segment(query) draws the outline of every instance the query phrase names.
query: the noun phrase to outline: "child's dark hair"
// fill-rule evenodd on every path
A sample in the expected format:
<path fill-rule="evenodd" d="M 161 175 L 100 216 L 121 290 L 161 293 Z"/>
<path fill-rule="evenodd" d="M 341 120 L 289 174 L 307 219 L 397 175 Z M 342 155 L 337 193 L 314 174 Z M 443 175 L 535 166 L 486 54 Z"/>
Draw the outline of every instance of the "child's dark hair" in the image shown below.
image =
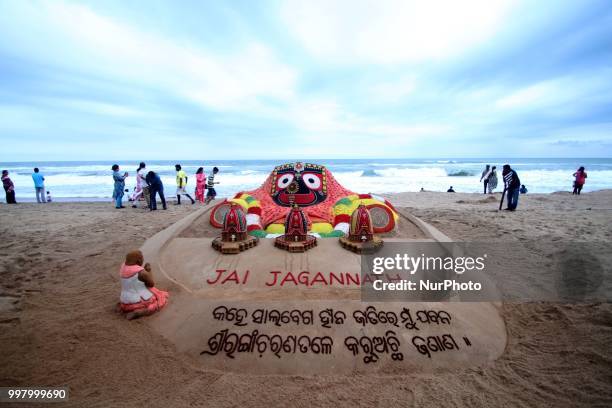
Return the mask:
<path fill-rule="evenodd" d="M 582 166 L 577 170 L 579 171 L 583 171 L 586 169 Z"/>
<path fill-rule="evenodd" d="M 176 171 L 180 171 L 182 168 L 183 167 L 179 164 L 176 164 L 175 167 Z"/>
<path fill-rule="evenodd" d="M 218 167 L 214 167 L 213 169 L 213 173 L 215 173 L 219 172 L 219 171 Z"/>
<path fill-rule="evenodd" d="M 112 167 L 112 170 L 115 171 L 119 170 L 119 166 L 118 164 L 114 164 Z"/>
<path fill-rule="evenodd" d="M 34 170 L 35 173 L 38 173 L 39 172 L 39 168 L 35 167 Z"/>
<path fill-rule="evenodd" d="M 199 167 L 197 171 L 196 170 L 196 174 L 202 174 L 204 171 L 203 167 Z"/>
<path fill-rule="evenodd" d="M 2 175 L 8 174 L 8 170 L 2 170 Z"/>
<path fill-rule="evenodd" d="M 136 171 L 137 172 L 146 167 L 146 164 L 144 162 L 140 162 L 139 166 Z"/>

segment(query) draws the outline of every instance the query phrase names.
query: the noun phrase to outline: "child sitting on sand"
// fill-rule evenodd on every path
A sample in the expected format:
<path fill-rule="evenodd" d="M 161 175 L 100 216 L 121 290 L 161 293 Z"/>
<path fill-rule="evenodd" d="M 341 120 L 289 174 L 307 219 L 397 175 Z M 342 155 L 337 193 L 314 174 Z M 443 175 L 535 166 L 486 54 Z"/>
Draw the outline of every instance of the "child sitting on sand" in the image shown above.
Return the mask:
<path fill-rule="evenodd" d="M 152 314 L 161 309 L 166 305 L 169 296 L 168 292 L 162 291 L 155 288 L 151 268 L 149 263 L 144 263 L 144 258 L 141 251 L 137 250 L 128 253 L 126 257 L 125 262 L 120 268 L 121 288 L 120 302 L 118 306 L 121 312 L 126 313 L 126 317 L 129 321 L 135 318 Z"/>

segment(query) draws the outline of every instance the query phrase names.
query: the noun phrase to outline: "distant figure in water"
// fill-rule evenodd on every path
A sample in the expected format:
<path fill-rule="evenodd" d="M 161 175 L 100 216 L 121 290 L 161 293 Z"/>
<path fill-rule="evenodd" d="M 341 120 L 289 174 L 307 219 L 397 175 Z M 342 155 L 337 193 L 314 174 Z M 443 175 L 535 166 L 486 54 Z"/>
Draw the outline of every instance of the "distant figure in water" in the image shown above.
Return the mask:
<path fill-rule="evenodd" d="M 11 179 L 10 179 L 8 170 L 4 170 L 3 169 L 1 178 L 5 192 L 6 196 L 6 203 L 9 204 L 16 204 L 15 193 L 14 185 Z"/>
<path fill-rule="evenodd" d="M 203 167 L 200 167 L 196 172 L 195 179 L 196 177 L 195 199 L 201 203 L 205 202 L 206 179 Z"/>
<path fill-rule="evenodd" d="M 502 175 L 507 193 L 507 206 L 506 210 L 515 211 L 518 205 L 519 194 L 519 190 L 521 185 L 520 180 L 516 172 L 511 168 L 509 164 L 505 164 L 502 171 Z"/>
<path fill-rule="evenodd" d="M 425 192 L 424 188 L 422 187 L 421 186 L 420 192 Z"/>
<path fill-rule="evenodd" d="M 490 174 L 490 165 L 487 164 L 481 175 L 480 181 L 483 182 L 484 186 L 484 194 L 488 193 L 487 192 L 487 188 Z"/>
<path fill-rule="evenodd" d="M 498 180 L 496 170 L 496 166 L 493 166 L 489 174 L 488 181 L 488 193 L 491 195 L 496 188 L 498 183 Z"/>
<path fill-rule="evenodd" d="M 525 185 L 521 185 L 520 189 L 519 190 L 520 194 L 526 194 L 528 191 Z"/>
<path fill-rule="evenodd" d="M 575 178 L 574 184 L 573 195 L 580 195 L 582 189 L 586 181 L 587 175 L 583 166 L 581 166 L 573 175 Z"/>
<path fill-rule="evenodd" d="M 52 202 L 52 198 L 49 190 L 48 192 L 47 190 L 46 194 L 47 194 L 46 198 L 47 202 Z"/>
<path fill-rule="evenodd" d="M 149 263 L 144 263 L 144 258 L 141 251 L 136 250 L 128 253 L 124 263 L 120 269 L 121 287 L 120 302 L 118 307 L 121 312 L 125 313 L 128 320 L 143 316 L 150 315 L 162 309 L 167 303 L 169 295 L 168 292 L 159 290 L 154 285 L 153 274 Z"/>
<path fill-rule="evenodd" d="M 125 185 L 125 180 L 128 176 L 128 173 L 120 174 L 120 169 L 119 165 L 115 164 L 112 167 L 114 184 L 113 197 L 115 204 L 115 209 L 121 209 L 126 208 L 122 204 L 122 199 L 124 195 Z"/>
<path fill-rule="evenodd" d="M 455 193 L 455 189 L 454 191 L 453 186 L 449 186 L 451 187 L 446 191 L 449 193 Z"/>

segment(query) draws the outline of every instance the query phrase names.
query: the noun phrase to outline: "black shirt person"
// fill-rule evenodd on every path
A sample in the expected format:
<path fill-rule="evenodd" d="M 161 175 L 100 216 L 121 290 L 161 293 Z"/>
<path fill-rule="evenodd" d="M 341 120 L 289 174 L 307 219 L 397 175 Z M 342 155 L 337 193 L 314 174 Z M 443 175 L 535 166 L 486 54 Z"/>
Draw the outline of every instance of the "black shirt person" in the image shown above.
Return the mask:
<path fill-rule="evenodd" d="M 162 204 L 164 210 L 168 209 L 167 208 L 166 200 L 165 200 L 163 184 L 159 176 L 153 171 L 149 171 L 146 176 L 145 180 L 149 187 L 150 201 L 150 211 L 157 210 L 156 194 L 160 193 L 159 194 Z"/>
<path fill-rule="evenodd" d="M 517 208 L 519 196 L 519 192 L 521 184 L 520 180 L 516 172 L 511 168 L 509 164 L 505 164 L 503 167 L 502 174 L 505 186 L 507 193 L 507 206 L 506 210 L 513 211 Z"/>

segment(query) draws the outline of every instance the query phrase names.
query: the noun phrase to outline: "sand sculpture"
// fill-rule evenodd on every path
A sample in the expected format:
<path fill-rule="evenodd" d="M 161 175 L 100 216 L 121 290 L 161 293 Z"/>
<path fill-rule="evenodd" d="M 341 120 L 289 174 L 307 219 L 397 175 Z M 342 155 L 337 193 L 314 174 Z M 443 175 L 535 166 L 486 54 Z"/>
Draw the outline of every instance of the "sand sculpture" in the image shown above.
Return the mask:
<path fill-rule="evenodd" d="M 246 221 L 245 215 L 241 207 L 233 203 L 224 215 L 222 235 L 212 241 L 212 247 L 223 254 L 236 254 L 253 247 L 256 246 L 259 240 L 257 237 L 249 236 L 247 232 Z"/>
<path fill-rule="evenodd" d="M 374 233 L 371 216 L 365 205 L 359 205 L 359 207 L 355 210 L 351 216 L 349 232 L 348 237 L 340 237 L 339 242 L 344 248 L 360 254 L 365 253 L 373 253 L 383 245 L 383 240 L 379 237 L 374 235 Z"/>
<path fill-rule="evenodd" d="M 284 249 L 290 252 L 303 252 L 316 246 L 317 242 L 317 238 L 312 235 L 308 235 L 308 219 L 303 210 L 296 205 L 295 205 L 287 215 L 284 227 L 285 233 L 275 239 L 275 246 L 279 248 Z"/>
<path fill-rule="evenodd" d="M 247 214 L 247 228 L 250 234 L 261 237 L 285 234 L 284 222 L 291 208 L 296 205 L 302 208 L 309 221 L 309 232 L 322 237 L 338 237 L 346 235 L 349 229 L 350 216 L 359 205 L 364 204 L 370 211 L 372 216 L 374 232 L 379 233 L 392 231 L 399 216 L 390 202 L 381 197 L 370 194 L 357 194 L 343 187 L 326 167 L 316 164 L 296 162 L 277 166 L 259 188 L 251 191 L 237 193 L 234 197 L 218 205 L 211 211 L 210 222 L 214 227 L 221 227 L 224 214 L 232 203 L 241 205 Z"/>
<path fill-rule="evenodd" d="M 278 166 L 264 185 L 270 200 L 255 192 L 250 202 L 242 194 L 212 211 L 210 206 L 198 210 L 148 240 L 141 249 L 159 274 L 158 284 L 171 292 L 172 300 L 162 312 L 147 318 L 146 322 L 205 368 L 255 374 L 294 374 L 298 375 L 372 373 L 409 373 L 484 364 L 500 356 L 506 346 L 506 329 L 497 304 L 489 302 L 362 301 L 363 286 L 376 277 L 362 271 L 361 256 L 341 246 L 376 241 L 376 222 L 369 212 L 374 204 L 392 212 L 393 230 L 383 235 L 386 247 L 396 243 L 427 243 L 440 246 L 442 252 L 450 239 L 431 226 L 404 211 L 399 212 L 383 201 L 372 202 L 357 198 L 350 217 L 339 222 L 350 224 L 343 245 L 336 239 L 317 239 L 317 244 L 304 252 L 288 252 L 275 247 L 276 239 L 261 239 L 255 249 L 226 255 L 213 245 L 244 237 L 244 222 L 254 214 L 252 208 L 260 208 L 261 229 L 275 238 L 282 236 L 267 229 L 283 218 L 282 235 L 314 238 L 313 225 L 337 217 L 335 212 L 326 215 L 317 205 L 328 201 L 327 210 L 332 210 L 339 200 L 352 196 L 337 184 L 323 166 Z M 300 185 L 294 185 L 287 195 L 282 195 L 300 172 L 301 181 L 313 170 L 319 170 L 321 186 L 327 185 L 327 189 L 290 198 L 291 191 L 300 191 Z M 225 227 L 236 226 L 234 230 L 224 229 L 220 238 L 209 223 L 222 213 Z M 381 277 L 390 283 L 396 280 L 395 276 L 387 274 Z M 459 295 L 449 293 L 446 300 L 461 300 Z M 287 206 L 272 204 L 276 198 L 282 203 L 303 204 Z M 246 205 L 247 211 L 244 221 L 240 215 Z M 320 202 L 324 190 L 328 199 Z M 302 181 L 318 187 L 317 182 Z"/>

